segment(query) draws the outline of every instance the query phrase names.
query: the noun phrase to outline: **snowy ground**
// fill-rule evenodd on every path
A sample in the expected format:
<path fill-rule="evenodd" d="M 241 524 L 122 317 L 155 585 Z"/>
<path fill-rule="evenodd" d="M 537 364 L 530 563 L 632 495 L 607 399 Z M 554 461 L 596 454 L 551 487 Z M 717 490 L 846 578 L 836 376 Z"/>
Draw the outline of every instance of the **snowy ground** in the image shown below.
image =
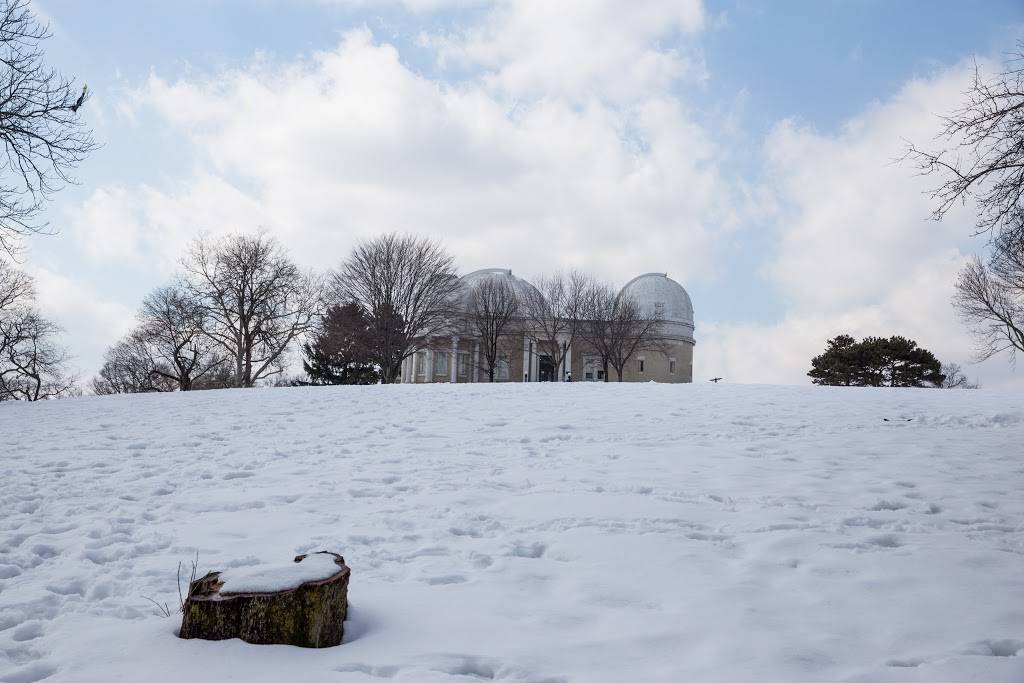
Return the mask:
<path fill-rule="evenodd" d="M 389 678 L 407 681 L 1024 681 L 1024 395 L 985 391 L 885 390 L 762 387 L 574 384 L 570 385 L 412 386 L 262 390 L 85 399 L 0 408 L 0 681 L 368 681 Z M 176 603 L 175 567 L 198 552 L 202 569 L 275 563 L 318 548 L 341 551 L 352 569 L 346 643 L 326 650 L 178 640 L 178 618 L 158 617 L 144 597 Z"/>

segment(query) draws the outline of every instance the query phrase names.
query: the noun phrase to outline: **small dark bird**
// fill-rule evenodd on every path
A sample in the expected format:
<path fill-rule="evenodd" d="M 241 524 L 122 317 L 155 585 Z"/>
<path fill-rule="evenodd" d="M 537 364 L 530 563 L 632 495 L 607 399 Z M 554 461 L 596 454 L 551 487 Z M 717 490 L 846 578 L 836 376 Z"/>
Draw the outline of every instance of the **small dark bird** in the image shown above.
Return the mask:
<path fill-rule="evenodd" d="M 87 96 L 87 84 L 84 84 L 80 95 L 77 100 L 70 108 L 72 112 L 76 113 L 83 104 Z"/>
<path fill-rule="evenodd" d="M 718 384 L 717 383 L 723 379 L 722 377 L 714 377 L 716 378 L 712 378 L 708 381 Z"/>

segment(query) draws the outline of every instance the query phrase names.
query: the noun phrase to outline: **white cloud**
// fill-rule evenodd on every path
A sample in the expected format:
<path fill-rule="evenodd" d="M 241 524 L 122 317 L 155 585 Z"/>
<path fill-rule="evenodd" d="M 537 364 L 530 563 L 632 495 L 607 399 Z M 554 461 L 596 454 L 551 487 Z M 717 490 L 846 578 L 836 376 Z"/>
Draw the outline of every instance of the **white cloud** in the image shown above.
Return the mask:
<path fill-rule="evenodd" d="M 73 364 L 82 369 L 85 378 L 99 370 L 99 360 L 106 348 L 129 331 L 134 325 L 134 309 L 102 297 L 95 289 L 74 278 L 44 267 L 37 266 L 26 269 L 36 280 L 37 304 L 45 316 L 63 327 L 62 341 L 70 350 L 74 357 Z"/>
<path fill-rule="evenodd" d="M 684 48 L 679 41 L 668 49 L 660 42 L 682 34 L 696 34 L 705 27 L 706 17 L 702 0 L 663 2 L 655 0 L 635 0 L 626 7 L 614 0 L 509 1 L 496 3 L 483 22 L 443 38 L 426 37 L 424 42 L 435 44 L 443 61 L 487 70 L 486 82 L 496 91 L 512 97 L 543 98 L 555 96 L 584 101 L 595 99 L 626 101 L 641 98 L 653 90 L 665 90 L 679 79 L 702 80 L 707 74 L 698 50 Z"/>
<path fill-rule="evenodd" d="M 776 253 L 765 258 L 764 272 L 779 287 L 787 307 L 784 319 L 768 324 L 709 325 L 705 328 L 696 365 L 709 376 L 720 375 L 742 382 L 805 382 L 811 358 L 824 350 L 825 340 L 841 333 L 882 336 L 900 334 L 913 338 L 943 360 L 966 364 L 973 356 L 972 337 L 955 315 L 951 303 L 956 275 L 967 256 L 957 248 L 974 231 L 971 207 L 956 209 L 942 223 L 928 220 L 932 206 L 927 191 L 938 179 L 919 177 L 912 166 L 897 164 L 906 140 L 929 141 L 940 126 L 936 114 L 956 107 L 973 71 L 962 65 L 927 78 L 910 81 L 891 100 L 875 104 L 847 122 L 837 134 L 827 135 L 791 121 L 780 122 L 766 142 L 767 190 L 774 192 L 775 219 L 779 232 Z M 998 384 L 1012 378 L 1004 357 L 978 367 L 967 366 L 969 374 L 981 372 Z"/>
<path fill-rule="evenodd" d="M 968 68 L 958 66 L 929 79 L 910 81 L 888 102 L 873 105 L 864 113 L 848 121 L 838 135 L 823 135 L 789 121 L 779 124 L 767 141 L 768 171 L 783 208 L 777 222 L 782 226 L 778 254 L 768 269 L 771 276 L 797 306 L 826 311 L 880 299 L 919 261 L 972 235 L 970 208 L 957 210 L 940 223 L 928 220 L 932 206 L 926 192 L 938 179 L 918 176 L 911 164 L 897 164 L 907 140 L 930 141 L 940 126 L 936 112 L 948 111 L 957 106 L 970 76 Z"/>
<path fill-rule="evenodd" d="M 177 263 L 191 239 L 200 234 L 221 234 L 229 232 L 250 231 L 262 225 L 265 215 L 257 201 L 217 175 L 203 172 L 197 172 L 167 192 L 147 185 L 102 187 L 93 192 L 69 218 L 72 234 L 92 261 L 149 270 L 165 278 L 177 270 Z"/>
<path fill-rule="evenodd" d="M 320 4 L 355 9 L 379 8 L 387 4 L 398 5 L 417 13 L 424 13 L 445 10 L 471 9 L 477 7 L 490 4 L 491 0 L 317 0 Z"/>
<path fill-rule="evenodd" d="M 155 76 L 133 97 L 135 107 L 151 106 L 196 153 L 197 173 L 174 188 L 104 188 L 91 197 L 75 231 L 84 238 L 99 230 L 122 238 L 125 254 L 141 242 L 153 245 L 160 234 L 160 263 L 174 262 L 184 239 L 165 240 L 165 235 L 188 236 L 203 228 L 240 230 L 265 225 L 287 243 L 301 261 L 322 268 L 335 265 L 356 239 L 390 230 L 410 231 L 442 238 L 465 266 L 504 265 L 529 273 L 575 263 L 624 281 L 638 272 L 667 267 L 665 253 L 669 253 L 673 270 L 694 274 L 706 272 L 719 230 L 729 228 L 728 192 L 716 166 L 716 147 L 705 132 L 688 119 L 680 102 L 657 89 L 626 108 L 593 102 L 580 106 L 557 97 L 513 108 L 480 84 L 454 86 L 421 77 L 404 66 L 394 46 L 377 43 L 366 29 L 347 33 L 338 48 L 306 62 L 255 65 L 202 80 L 165 81 Z"/>

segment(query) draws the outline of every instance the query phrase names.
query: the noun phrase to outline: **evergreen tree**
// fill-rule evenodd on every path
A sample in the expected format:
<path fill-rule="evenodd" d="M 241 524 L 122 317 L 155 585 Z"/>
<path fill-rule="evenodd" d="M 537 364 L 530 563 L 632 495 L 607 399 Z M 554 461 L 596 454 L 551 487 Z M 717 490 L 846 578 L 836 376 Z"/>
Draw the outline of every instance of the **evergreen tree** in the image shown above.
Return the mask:
<path fill-rule="evenodd" d="M 319 330 L 311 340 L 303 344 L 302 349 L 304 357 L 303 367 L 309 379 L 301 384 L 314 385 L 364 384 L 376 384 L 380 377 L 372 361 L 371 324 L 361 309 L 355 302 L 342 305 L 333 305 L 327 310 Z"/>
<path fill-rule="evenodd" d="M 868 337 L 859 342 L 849 335 L 840 335 L 828 341 L 826 351 L 812 360 L 812 368 L 808 373 L 813 383 L 822 385 L 911 387 L 940 386 L 945 378 L 940 363 L 930 351 L 919 347 L 916 342 L 901 336 L 892 336 L 888 338 Z"/>
<path fill-rule="evenodd" d="M 843 385 L 847 386 L 855 384 L 856 372 L 856 341 L 851 335 L 840 335 L 827 341 L 827 348 L 826 352 L 812 359 L 812 369 L 808 373 L 814 384 L 833 385 Z"/>

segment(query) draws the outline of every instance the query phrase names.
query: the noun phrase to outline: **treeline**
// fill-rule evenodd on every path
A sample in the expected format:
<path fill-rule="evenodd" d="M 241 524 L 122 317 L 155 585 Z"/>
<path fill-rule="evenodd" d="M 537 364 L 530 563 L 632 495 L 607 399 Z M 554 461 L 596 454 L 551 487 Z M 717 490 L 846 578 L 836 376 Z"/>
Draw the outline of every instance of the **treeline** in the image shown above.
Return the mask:
<path fill-rule="evenodd" d="M 239 234 L 217 239 L 202 238 L 195 241 L 181 262 L 182 272 L 169 284 L 155 290 L 145 298 L 137 316 L 138 326 L 106 352 L 104 366 L 90 388 L 98 394 L 176 391 L 231 387 L 251 387 L 281 374 L 286 369 L 288 349 L 316 325 L 323 298 L 321 281 L 315 274 L 299 269 L 280 243 L 263 233 L 252 235 Z"/>
<path fill-rule="evenodd" d="M 586 340 L 606 369 L 615 369 L 620 379 L 626 363 L 638 350 L 660 348 L 662 327 L 659 311 L 647 311 L 611 286 L 578 272 L 540 277 L 534 285 L 521 286 L 512 277 L 484 276 L 467 290 L 461 282 L 452 256 L 436 241 L 393 233 L 359 243 L 336 270 L 322 276 L 298 268 L 278 241 L 263 233 L 198 239 L 181 261 L 182 271 L 170 283 L 151 292 L 139 307 L 137 327 L 106 352 L 104 366 L 90 385 L 95 394 L 162 392 L 260 385 L 310 385 L 391 383 L 400 380 L 403 361 L 419 349 L 430 348 L 437 335 L 468 335 L 479 342 L 479 369 L 483 379 L 494 382 L 507 355 L 525 333 L 551 352 L 556 366 L 575 340 Z M 290 351 L 297 346 L 303 357 L 304 377 L 286 376 Z"/>

